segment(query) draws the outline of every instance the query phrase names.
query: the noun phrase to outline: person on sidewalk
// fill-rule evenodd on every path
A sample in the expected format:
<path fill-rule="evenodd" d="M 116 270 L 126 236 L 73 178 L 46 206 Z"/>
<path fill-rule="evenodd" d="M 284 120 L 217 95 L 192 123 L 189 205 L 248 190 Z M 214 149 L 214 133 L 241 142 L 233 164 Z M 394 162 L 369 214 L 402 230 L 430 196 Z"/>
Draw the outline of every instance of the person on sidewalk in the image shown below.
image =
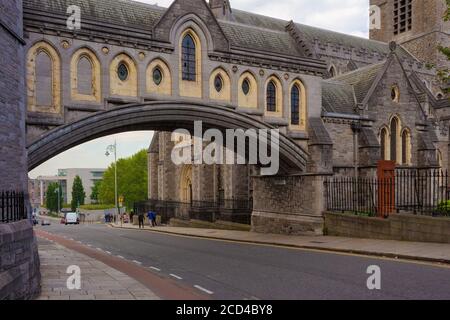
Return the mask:
<path fill-rule="evenodd" d="M 156 227 L 157 226 L 156 219 L 156 213 L 153 211 L 151 211 L 151 222 L 153 227 Z"/>
<path fill-rule="evenodd" d="M 144 215 L 141 211 L 141 213 L 139 213 L 138 218 L 139 224 L 139 228 L 142 228 L 140 227 L 144 228 Z"/>
<path fill-rule="evenodd" d="M 152 210 L 149 210 L 147 213 L 147 217 L 149 222 L 149 226 L 151 227 L 153 226 L 152 219 L 153 214 Z"/>

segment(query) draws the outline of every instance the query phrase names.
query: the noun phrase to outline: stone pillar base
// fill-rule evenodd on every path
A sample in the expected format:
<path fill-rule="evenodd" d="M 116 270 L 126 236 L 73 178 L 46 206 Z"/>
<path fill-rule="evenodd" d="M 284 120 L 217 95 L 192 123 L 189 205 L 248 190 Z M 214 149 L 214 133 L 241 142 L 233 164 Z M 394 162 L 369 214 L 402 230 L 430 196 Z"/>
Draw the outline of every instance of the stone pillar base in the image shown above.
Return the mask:
<path fill-rule="evenodd" d="M 267 233 L 293 235 L 323 235 L 324 220 L 323 217 L 317 216 L 310 216 L 263 212 L 254 211 L 252 214 L 252 231 L 259 233 Z"/>

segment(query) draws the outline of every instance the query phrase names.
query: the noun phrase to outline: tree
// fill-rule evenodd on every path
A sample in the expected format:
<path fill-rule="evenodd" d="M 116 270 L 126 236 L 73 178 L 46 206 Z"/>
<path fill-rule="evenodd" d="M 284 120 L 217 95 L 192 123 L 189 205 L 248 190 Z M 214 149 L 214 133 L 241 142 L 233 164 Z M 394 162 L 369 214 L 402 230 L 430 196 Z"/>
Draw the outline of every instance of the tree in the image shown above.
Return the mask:
<path fill-rule="evenodd" d="M 72 188 L 72 193 L 71 210 L 74 212 L 79 205 L 84 205 L 85 201 L 86 194 L 85 193 L 81 178 L 77 175 L 74 180 Z"/>
<path fill-rule="evenodd" d="M 124 196 L 124 203 L 127 208 L 132 208 L 134 203 L 135 202 L 147 199 L 148 193 L 148 180 L 147 157 L 147 151 L 144 149 L 128 158 L 118 160 L 117 164 L 118 186 L 118 196 Z M 101 203 L 107 204 L 114 203 L 115 198 L 114 165 L 113 163 L 105 172 L 99 187 L 99 199 Z"/>
<path fill-rule="evenodd" d="M 444 92 L 449 93 L 450 93 L 450 85 L 449 87 L 450 79 L 450 70 L 447 68 L 442 68 L 438 70 L 438 75 L 444 85 Z M 446 56 L 449 61 L 450 59 L 450 48 L 448 47 L 438 46 L 440 47 L 438 47 L 441 53 Z M 447 8 L 447 9 L 444 15 L 444 21 L 450 21 L 450 0 L 446 0 Z"/>
<path fill-rule="evenodd" d="M 57 183 L 50 183 L 47 189 L 46 198 L 46 208 L 52 212 L 57 212 L 62 207 L 63 199 L 62 189 L 60 185 Z M 59 194 L 59 200 L 59 205 L 58 202 L 58 194 Z M 57 191 L 59 188 L 59 192 Z"/>
<path fill-rule="evenodd" d="M 101 182 L 101 180 L 96 180 L 98 181 L 95 181 L 93 186 L 91 190 L 90 200 L 96 203 L 97 203 L 99 199 L 99 190 Z"/>

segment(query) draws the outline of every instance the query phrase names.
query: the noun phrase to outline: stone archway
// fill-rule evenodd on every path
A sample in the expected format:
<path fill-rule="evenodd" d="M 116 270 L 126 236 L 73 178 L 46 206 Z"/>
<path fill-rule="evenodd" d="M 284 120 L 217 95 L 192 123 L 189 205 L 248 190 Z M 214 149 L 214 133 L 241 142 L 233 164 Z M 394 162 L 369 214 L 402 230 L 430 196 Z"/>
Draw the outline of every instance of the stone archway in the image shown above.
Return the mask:
<path fill-rule="evenodd" d="M 181 202 L 191 204 L 193 199 L 192 188 L 192 166 L 190 165 L 185 165 L 182 170 L 182 172 L 180 178 L 180 193 L 179 197 Z"/>
<path fill-rule="evenodd" d="M 171 131 L 181 128 L 193 131 L 195 121 L 202 120 L 204 129 L 214 128 L 223 131 L 227 129 L 275 129 L 266 123 L 248 115 L 236 111 L 234 107 L 228 107 L 183 101 L 155 101 L 146 103 L 127 105 L 109 110 L 95 113 L 72 123 L 55 128 L 28 145 L 28 169 L 31 170 L 55 156 L 71 148 L 94 139 L 113 134 L 130 131 L 150 130 L 159 131 Z M 280 132 L 278 146 L 280 158 L 280 168 L 283 173 L 305 173 L 308 156 L 306 151 L 294 141 Z M 271 143 L 271 136 L 269 136 L 267 144 Z"/>

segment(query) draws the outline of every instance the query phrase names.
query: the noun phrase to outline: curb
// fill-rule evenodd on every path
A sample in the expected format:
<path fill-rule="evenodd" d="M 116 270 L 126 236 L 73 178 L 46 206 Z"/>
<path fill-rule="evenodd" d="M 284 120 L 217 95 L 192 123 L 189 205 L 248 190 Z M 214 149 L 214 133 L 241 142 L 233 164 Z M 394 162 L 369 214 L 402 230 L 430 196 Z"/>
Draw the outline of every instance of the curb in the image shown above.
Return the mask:
<path fill-rule="evenodd" d="M 115 226 L 109 223 L 110 227 L 119 229 L 123 229 L 143 231 L 172 235 L 176 235 L 215 240 L 231 241 L 241 243 L 245 243 L 263 245 L 267 245 L 290 248 L 313 250 L 334 253 L 357 254 L 355 255 L 372 256 L 377 257 L 421 262 L 436 263 L 450 265 L 450 259 L 435 258 L 427 257 L 419 257 L 410 255 L 390 253 L 377 252 L 361 250 L 333 248 L 326 248 L 317 246 L 285 244 L 267 241 L 244 240 L 222 237 L 202 235 L 195 235 L 187 233 L 157 230 L 141 229 L 126 227 Z"/>

